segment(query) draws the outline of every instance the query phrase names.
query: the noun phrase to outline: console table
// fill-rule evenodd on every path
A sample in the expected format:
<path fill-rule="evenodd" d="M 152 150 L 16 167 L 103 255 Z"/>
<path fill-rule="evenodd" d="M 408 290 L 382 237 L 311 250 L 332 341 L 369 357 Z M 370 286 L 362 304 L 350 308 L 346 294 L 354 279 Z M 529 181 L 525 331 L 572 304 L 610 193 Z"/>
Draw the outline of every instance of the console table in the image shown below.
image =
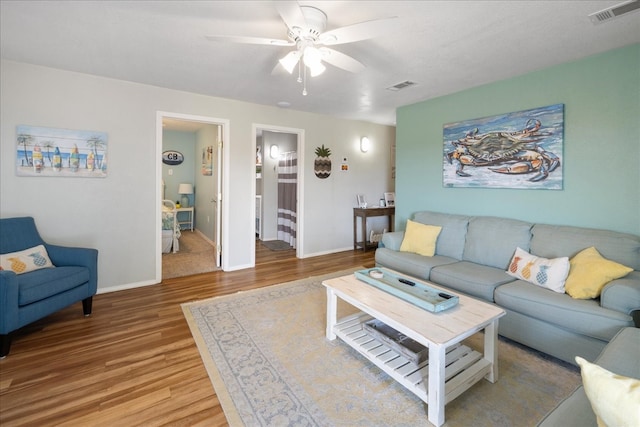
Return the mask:
<path fill-rule="evenodd" d="M 377 243 L 367 241 L 367 217 L 388 216 L 389 220 L 389 231 L 393 231 L 394 218 L 395 212 L 395 207 L 371 207 L 369 208 L 354 208 L 353 213 L 353 235 L 354 251 L 360 247 L 365 251 L 370 248 L 377 248 Z M 361 239 L 359 242 L 357 235 L 357 222 L 358 218 L 361 218 L 362 226 L 362 232 Z"/>

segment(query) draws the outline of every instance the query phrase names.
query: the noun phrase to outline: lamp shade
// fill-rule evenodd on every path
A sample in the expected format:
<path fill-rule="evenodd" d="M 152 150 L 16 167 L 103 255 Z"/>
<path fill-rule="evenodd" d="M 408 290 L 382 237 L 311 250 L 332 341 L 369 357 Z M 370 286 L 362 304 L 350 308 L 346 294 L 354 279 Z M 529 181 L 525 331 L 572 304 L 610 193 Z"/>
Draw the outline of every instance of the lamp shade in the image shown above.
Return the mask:
<path fill-rule="evenodd" d="M 320 51 L 316 48 L 312 46 L 307 46 L 304 50 L 304 54 L 303 61 L 306 66 L 310 69 L 312 77 L 318 76 L 324 72 L 326 68 L 322 63 L 322 55 Z"/>
<path fill-rule="evenodd" d="M 183 183 L 179 184 L 178 194 L 193 194 L 193 185 L 189 183 Z"/>
<path fill-rule="evenodd" d="M 279 60 L 280 64 L 284 67 L 289 74 L 291 74 L 292 73 L 294 68 L 297 64 L 300 58 L 300 51 L 295 51 L 289 52 L 286 56 Z"/>

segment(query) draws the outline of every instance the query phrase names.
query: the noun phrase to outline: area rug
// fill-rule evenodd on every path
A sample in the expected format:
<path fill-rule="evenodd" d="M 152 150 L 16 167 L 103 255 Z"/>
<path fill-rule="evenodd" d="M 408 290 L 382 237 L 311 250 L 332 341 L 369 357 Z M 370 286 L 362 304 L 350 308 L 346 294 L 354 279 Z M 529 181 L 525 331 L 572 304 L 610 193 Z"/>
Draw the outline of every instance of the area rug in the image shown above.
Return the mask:
<path fill-rule="evenodd" d="M 351 273 L 350 270 L 202 301 L 183 304 L 182 308 L 229 424 L 237 426 L 429 426 L 424 403 L 340 340 L 329 341 L 325 339 L 326 293 L 321 280 Z M 483 379 L 445 407 L 446 426 L 533 426 L 562 399 L 580 384 L 578 369 L 502 339 L 499 343 L 499 381 L 493 384 Z M 483 336 L 478 334 L 466 341 L 467 345 L 481 349 Z M 339 316 L 350 314 L 355 309 L 339 300 Z"/>
<path fill-rule="evenodd" d="M 262 245 L 273 251 L 278 251 L 293 250 L 294 248 L 288 243 L 284 241 L 276 240 L 272 240 L 268 241 L 261 241 Z"/>
<path fill-rule="evenodd" d="M 215 247 L 201 236 L 197 231 L 192 232 L 183 230 L 179 239 L 179 251 L 175 253 L 162 253 L 162 277 L 165 279 L 209 272 L 217 270 L 215 259 Z"/>

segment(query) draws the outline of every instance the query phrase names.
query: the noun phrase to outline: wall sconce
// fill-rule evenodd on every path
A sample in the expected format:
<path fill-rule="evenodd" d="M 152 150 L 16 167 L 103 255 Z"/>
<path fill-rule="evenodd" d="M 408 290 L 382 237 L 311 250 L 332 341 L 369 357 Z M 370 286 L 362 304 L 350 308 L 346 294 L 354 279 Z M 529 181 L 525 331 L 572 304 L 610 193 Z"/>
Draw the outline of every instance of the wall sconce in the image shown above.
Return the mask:
<path fill-rule="evenodd" d="M 182 195 L 181 200 L 181 206 L 187 208 L 185 207 L 189 207 L 189 199 L 188 195 L 193 194 L 193 185 L 189 183 L 183 183 L 179 184 L 178 194 Z"/>
<path fill-rule="evenodd" d="M 279 147 L 276 145 L 271 145 L 270 148 L 270 157 L 274 159 L 278 158 L 279 156 Z"/>
<path fill-rule="evenodd" d="M 361 151 L 365 153 L 368 152 L 368 151 L 370 147 L 370 141 L 368 137 L 362 137 L 360 143 L 360 147 Z"/>

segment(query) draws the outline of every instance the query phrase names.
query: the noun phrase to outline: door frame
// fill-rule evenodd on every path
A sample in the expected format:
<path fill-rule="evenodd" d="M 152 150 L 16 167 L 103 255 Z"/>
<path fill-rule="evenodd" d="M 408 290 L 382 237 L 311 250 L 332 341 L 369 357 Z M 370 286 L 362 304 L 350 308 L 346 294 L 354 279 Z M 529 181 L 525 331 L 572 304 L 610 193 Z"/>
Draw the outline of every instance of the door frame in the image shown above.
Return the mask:
<path fill-rule="evenodd" d="M 222 139 L 223 145 L 222 156 L 222 198 L 229 193 L 228 183 L 229 163 L 229 146 L 228 142 L 230 133 L 229 127 L 231 122 L 227 119 L 180 113 L 161 111 L 156 111 L 156 145 L 155 149 L 156 169 L 155 185 L 156 226 L 157 233 L 156 238 L 156 283 L 162 282 L 162 221 L 160 208 L 162 201 L 162 191 L 160 188 L 162 180 L 162 163 L 163 137 L 163 118 L 171 118 L 185 121 L 200 122 L 213 125 L 217 125 L 222 127 Z M 218 200 L 218 209 L 222 209 L 221 239 L 222 251 L 222 270 L 227 270 L 229 256 L 227 248 L 229 225 L 229 221 L 228 204 Z"/>
<path fill-rule="evenodd" d="M 255 162 L 255 156 L 257 145 L 257 140 L 258 130 L 293 134 L 297 136 L 297 188 L 296 237 L 296 258 L 303 258 L 304 228 L 304 163 L 305 129 L 286 127 L 275 125 L 252 123 L 252 148 L 251 152 Z M 252 200 L 255 201 L 256 191 L 256 180 L 252 179 Z M 255 246 L 251 253 L 251 265 L 255 267 Z M 267 150 L 263 148 L 263 156 L 267 154 Z M 255 229 L 255 223 L 252 223 L 252 229 Z M 250 219 L 254 222 L 253 214 Z"/>

